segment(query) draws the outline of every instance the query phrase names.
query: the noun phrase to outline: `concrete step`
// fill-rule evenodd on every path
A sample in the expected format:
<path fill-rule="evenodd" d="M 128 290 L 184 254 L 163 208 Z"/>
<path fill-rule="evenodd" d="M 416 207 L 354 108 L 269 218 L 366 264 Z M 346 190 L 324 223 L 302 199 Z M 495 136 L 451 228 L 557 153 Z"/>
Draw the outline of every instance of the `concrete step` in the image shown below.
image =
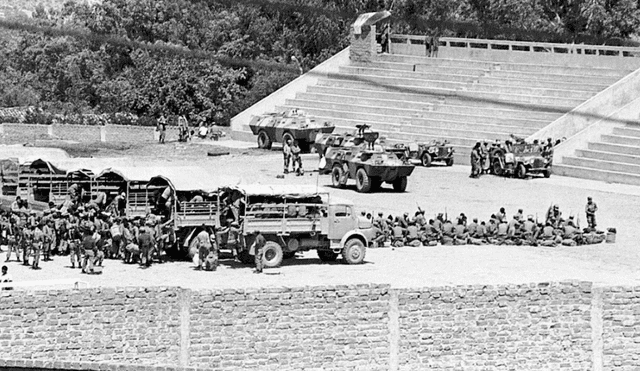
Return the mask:
<path fill-rule="evenodd" d="M 430 72 L 420 72 L 383 69 L 365 67 L 345 66 L 341 66 L 339 69 L 339 73 L 353 75 L 366 75 L 390 77 L 394 77 L 414 79 L 414 78 L 426 80 L 447 81 L 465 83 L 470 83 L 478 79 L 479 74 L 472 75 L 458 74 L 450 74 L 438 71 Z"/>
<path fill-rule="evenodd" d="M 430 119 L 412 119 L 405 122 L 401 121 L 378 121 L 342 118 L 338 113 L 333 116 L 316 116 L 318 120 L 325 121 L 329 121 L 336 126 L 351 126 L 354 130 L 358 124 L 367 124 L 372 125 L 375 130 L 379 128 L 385 128 L 385 130 L 401 130 L 406 126 L 414 126 L 422 129 L 426 133 L 438 133 L 444 135 L 449 129 L 458 132 L 465 132 L 471 130 L 481 132 L 485 132 L 498 133 L 502 135 L 512 134 L 526 136 L 532 134 L 539 129 L 533 128 L 517 127 L 502 125 L 481 124 L 477 123 L 470 125 L 466 123 L 447 121 L 441 121 Z M 497 138 L 485 137 L 483 139 L 492 140 Z M 412 130 L 412 132 L 417 132 L 417 130 Z"/>
<path fill-rule="evenodd" d="M 391 114 L 399 110 L 403 114 L 416 115 L 435 120 L 447 120 L 471 123 L 478 123 L 500 125 L 508 125 L 517 127 L 536 128 L 542 128 L 548 124 L 549 120 L 530 119 L 517 117 L 519 112 L 511 112 L 511 115 L 503 114 L 499 116 L 493 115 L 482 115 L 472 111 L 468 113 L 452 112 L 444 112 L 433 109 L 438 107 L 431 103 L 427 103 L 369 98 L 362 98 L 338 95 L 310 93 L 298 93 L 295 100 L 287 100 L 287 105 L 294 106 L 299 103 L 307 107 L 311 106 L 321 108 L 326 107 L 327 104 L 353 105 L 367 107 L 358 112 Z"/>
<path fill-rule="evenodd" d="M 325 95 L 336 94 L 342 96 L 349 96 L 359 98 L 365 98 L 378 99 L 383 98 L 398 101 L 404 100 L 426 104 L 433 104 L 442 102 L 445 97 L 441 95 L 426 93 L 406 93 L 395 91 L 387 91 L 371 86 L 362 86 L 344 87 L 321 85 L 316 85 L 307 87 L 307 93 L 312 94 L 327 94 Z"/>
<path fill-rule="evenodd" d="M 613 134 L 623 136 L 638 138 L 640 138 L 640 126 L 635 127 L 633 126 L 625 126 L 621 127 L 615 127 L 613 130 Z"/>
<path fill-rule="evenodd" d="M 585 149 L 580 149 L 576 150 L 576 157 L 588 158 L 597 160 L 608 161 L 631 164 L 640 165 L 640 156 L 628 155 L 610 152 L 597 151 Z"/>
<path fill-rule="evenodd" d="M 435 105 L 435 110 L 439 112 L 448 113 L 471 114 L 476 114 L 488 116 L 497 116 L 514 117 L 518 116 L 524 119 L 531 119 L 538 120 L 550 123 L 565 113 L 569 111 L 569 109 L 559 110 L 556 112 L 532 111 L 512 109 L 504 109 L 487 106 L 479 105 L 474 106 L 470 105 L 465 105 L 465 102 L 457 102 L 452 99 L 447 99 L 445 104 L 441 104 Z"/>
<path fill-rule="evenodd" d="M 552 169 L 554 174 L 564 176 L 596 180 L 598 180 L 610 183 L 618 183 L 636 185 L 640 185 L 640 175 L 621 172 L 609 171 L 562 164 L 554 164 Z"/>
<path fill-rule="evenodd" d="M 606 143 L 619 144 L 640 147 L 640 138 L 616 135 L 601 135 L 601 142 Z"/>
<path fill-rule="evenodd" d="M 402 86 L 435 88 L 455 90 L 468 86 L 471 82 L 466 82 L 422 79 L 417 77 L 410 77 L 404 78 L 388 76 L 356 74 L 335 73 L 331 73 L 326 76 L 332 80 L 343 80 L 351 82 L 363 82 L 368 84 L 377 85 Z"/>
<path fill-rule="evenodd" d="M 421 64 L 417 65 L 409 63 L 401 63 L 374 61 L 376 62 L 364 63 L 353 63 L 352 66 L 357 67 L 357 66 L 389 70 L 406 71 L 425 73 L 440 73 L 450 75 L 479 76 L 489 72 L 490 71 L 489 67 L 478 67 L 459 65 L 461 66 L 433 66 Z"/>
<path fill-rule="evenodd" d="M 500 84 L 486 84 L 482 83 L 475 83 L 467 90 L 487 92 L 512 92 L 513 94 L 552 97 L 559 97 L 577 99 L 586 100 L 596 94 L 591 91 L 582 91 L 562 89 L 561 86 L 555 89 L 545 88 L 539 88 L 523 86 L 512 86 Z"/>
<path fill-rule="evenodd" d="M 584 83 L 586 79 L 581 75 L 555 74 L 540 72 L 507 71 L 499 70 L 494 70 L 489 73 L 487 77 L 500 78 L 517 79 L 527 81 L 534 81 L 538 80 L 545 81 L 561 81 L 564 83 Z M 614 83 L 624 76 L 589 76 L 588 83 L 605 86 L 608 86 Z"/>
<path fill-rule="evenodd" d="M 385 91 L 418 94 L 424 94 L 449 97 L 454 95 L 456 100 L 467 100 L 471 102 L 481 102 L 482 105 L 489 104 L 502 108 L 518 109 L 523 108 L 529 110 L 550 110 L 554 111 L 554 108 L 566 109 L 568 106 L 572 109 L 585 101 L 581 99 L 561 98 L 526 95 L 517 95 L 507 91 L 503 93 L 493 92 L 476 92 L 472 90 L 466 91 L 434 87 L 398 85 L 393 83 L 386 83 L 358 81 L 343 79 L 327 79 L 323 78 L 318 80 L 318 85 L 322 86 Z"/>
<path fill-rule="evenodd" d="M 431 58 L 407 55 L 387 54 L 380 54 L 377 61 L 444 66 L 464 66 L 478 68 L 488 68 L 496 70 L 509 71 L 536 72 L 542 72 L 556 74 L 564 74 L 584 76 L 623 76 L 633 71 L 609 68 L 580 66 L 581 65 L 571 66 L 548 64 L 521 63 L 499 62 L 476 60 L 467 60 L 440 58 Z"/>
<path fill-rule="evenodd" d="M 607 88 L 611 84 L 594 84 L 587 81 L 583 82 L 567 81 L 561 78 L 555 79 L 545 79 L 539 78 L 533 79 L 520 75 L 520 77 L 498 77 L 491 74 L 488 76 L 480 77 L 479 82 L 483 84 L 492 85 L 502 85 L 518 87 L 525 87 L 549 89 L 574 90 L 580 91 L 597 92 L 601 91 Z M 584 80 L 584 77 L 579 77 L 583 80 Z"/>
<path fill-rule="evenodd" d="M 640 175 L 640 165 L 610 161 L 569 156 L 565 156 L 562 160 L 562 164 L 579 167 L 618 172 L 636 174 Z"/>
<path fill-rule="evenodd" d="M 591 150 L 616 153 L 636 156 L 640 156 L 640 147 L 634 146 L 615 144 L 599 142 L 588 142 L 587 148 Z"/>

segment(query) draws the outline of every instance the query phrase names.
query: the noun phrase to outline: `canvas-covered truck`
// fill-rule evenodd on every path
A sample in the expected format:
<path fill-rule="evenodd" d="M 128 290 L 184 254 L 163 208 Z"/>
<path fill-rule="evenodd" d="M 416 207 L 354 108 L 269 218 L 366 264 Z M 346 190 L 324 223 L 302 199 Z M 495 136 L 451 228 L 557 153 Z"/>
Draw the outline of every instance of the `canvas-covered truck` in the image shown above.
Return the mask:
<path fill-rule="evenodd" d="M 249 250 L 255 239 L 254 231 L 260 231 L 267 241 L 264 250 L 263 262 L 266 267 L 278 267 L 286 257 L 293 257 L 298 252 L 316 250 L 319 258 L 323 261 L 335 261 L 340 255 L 346 264 L 359 264 L 364 261 L 366 250 L 373 238 L 375 232 L 370 221 L 359 218 L 354 209 L 353 202 L 330 196 L 325 189 L 312 186 L 289 186 L 245 185 L 224 188 L 219 191 L 218 198 L 221 203 L 219 210 L 221 214 L 218 218 L 223 225 L 237 222 L 240 227 L 243 239 L 240 256 L 241 260 L 251 263 L 253 259 L 249 254 Z M 221 250 L 227 248 L 225 234 L 221 234 L 219 240 Z M 239 220 L 233 220 L 235 214 Z"/>
<path fill-rule="evenodd" d="M 262 149 L 270 149 L 273 143 L 283 143 L 288 140 L 297 141 L 300 148 L 304 153 L 309 152 L 318 134 L 328 133 L 332 133 L 335 127 L 330 122 L 319 122 L 312 116 L 301 110 L 295 109 L 291 109 L 286 111 L 275 113 L 269 113 L 252 117 L 249 126 L 253 134 L 257 136 L 258 147 Z"/>

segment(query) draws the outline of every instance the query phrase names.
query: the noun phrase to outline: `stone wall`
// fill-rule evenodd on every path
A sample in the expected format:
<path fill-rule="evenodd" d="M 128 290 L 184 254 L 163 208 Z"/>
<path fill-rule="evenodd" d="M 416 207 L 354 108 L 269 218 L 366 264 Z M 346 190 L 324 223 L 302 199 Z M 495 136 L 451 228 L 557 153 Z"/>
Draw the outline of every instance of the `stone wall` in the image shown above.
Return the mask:
<path fill-rule="evenodd" d="M 197 291 L 175 288 L 99 288 L 70 291 L 0 291 L 0 346 L 5 350 L 0 357 L 0 369 L 10 366 L 46 369 L 121 369 L 135 366 L 192 367 L 221 370 L 250 369 L 273 370 L 327 369 L 342 370 L 415 370 L 419 369 L 484 370 L 636 370 L 640 368 L 640 332 L 635 329 L 640 321 L 640 287 L 593 288 L 587 281 L 521 285 L 440 287 L 416 289 L 392 289 L 387 285 L 366 285 Z"/>
<path fill-rule="evenodd" d="M 603 290 L 603 346 L 603 356 L 604 370 L 640 370 L 640 287 L 610 287 Z"/>
<path fill-rule="evenodd" d="M 155 127 L 143 126 L 108 125 L 104 126 L 90 125 L 47 125 L 17 124 L 5 123 L 0 125 L 0 133 L 4 142 L 10 142 L 33 141 L 39 139 L 55 139 L 68 140 L 82 142 L 123 142 L 130 143 L 149 142 L 157 140 Z M 178 136 L 177 127 L 167 127 L 166 140 L 177 140 Z"/>

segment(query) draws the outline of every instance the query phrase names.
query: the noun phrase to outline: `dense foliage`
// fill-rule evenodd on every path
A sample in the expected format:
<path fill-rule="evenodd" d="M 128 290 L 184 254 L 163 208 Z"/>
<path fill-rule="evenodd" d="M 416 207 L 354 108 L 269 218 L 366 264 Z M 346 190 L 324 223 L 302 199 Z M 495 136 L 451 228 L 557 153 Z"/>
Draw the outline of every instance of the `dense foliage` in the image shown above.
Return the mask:
<path fill-rule="evenodd" d="M 348 29 L 357 14 L 392 7 L 394 32 L 413 33 L 436 32 L 447 35 L 573 42 L 628 39 L 640 24 L 640 13 L 637 0 L 284 0 L 280 2 L 264 0 L 104 0 L 93 4 L 68 1 L 61 7 L 51 9 L 37 8 L 31 19 L 20 20 L 20 27 L 6 27 L 0 34 L 0 107 L 37 106 L 47 111 L 71 115 L 90 112 L 111 115 L 119 112 L 138 116 L 185 115 L 190 119 L 225 124 L 234 115 L 297 76 L 298 68 L 290 61 L 293 55 L 300 61 L 304 70 L 308 70 L 348 45 Z"/>

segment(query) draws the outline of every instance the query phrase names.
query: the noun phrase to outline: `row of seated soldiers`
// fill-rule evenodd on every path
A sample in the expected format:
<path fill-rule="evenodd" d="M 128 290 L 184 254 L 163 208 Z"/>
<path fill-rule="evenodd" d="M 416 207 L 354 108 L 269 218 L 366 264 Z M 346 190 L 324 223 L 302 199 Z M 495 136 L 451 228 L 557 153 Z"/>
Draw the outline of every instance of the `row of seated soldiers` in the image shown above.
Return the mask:
<path fill-rule="evenodd" d="M 14 252 L 18 262 L 40 269 L 40 257 L 45 262 L 51 260 L 53 255 L 68 255 L 72 268 L 81 268 L 83 273 L 92 273 L 95 266 L 102 266 L 104 259 L 122 259 L 127 263 L 139 262 L 143 266 L 150 266 L 153 260 L 161 261 L 161 252 L 165 245 L 173 243 L 175 236 L 172 231 L 160 222 L 159 218 L 152 214 L 144 218 L 139 217 L 129 218 L 123 215 L 117 216 L 102 210 L 94 204 L 70 203 L 66 202 L 62 205 L 51 204 L 40 214 L 29 208 L 25 201 L 17 197 L 10 209 L 0 211 L 0 229 L 1 243 L 8 246 L 6 261 L 10 261 Z"/>
<path fill-rule="evenodd" d="M 465 245 L 482 245 L 486 244 L 505 245 L 556 246 L 560 244 L 568 246 L 601 243 L 606 237 L 603 231 L 598 231 L 593 227 L 581 230 L 573 215 L 564 220 L 557 204 L 549 208 L 544 223 L 537 222 L 532 215 L 528 215 L 525 219 L 522 208 L 515 214 L 511 220 L 507 220 L 505 209 L 501 208 L 499 212 L 491 215 L 488 223 L 474 218 L 470 223 L 464 214 L 460 214 L 454 222 L 441 213 L 433 219 L 427 220 L 424 215 L 424 211 L 418 210 L 412 219 L 407 212 L 403 216 L 397 217 L 389 216 L 385 219 L 382 213 L 378 213 L 378 217 L 374 218 L 369 214 L 362 214 L 366 218 L 372 220 L 376 233 L 375 244 L 379 246 L 389 242 L 393 247 L 408 246 Z"/>

